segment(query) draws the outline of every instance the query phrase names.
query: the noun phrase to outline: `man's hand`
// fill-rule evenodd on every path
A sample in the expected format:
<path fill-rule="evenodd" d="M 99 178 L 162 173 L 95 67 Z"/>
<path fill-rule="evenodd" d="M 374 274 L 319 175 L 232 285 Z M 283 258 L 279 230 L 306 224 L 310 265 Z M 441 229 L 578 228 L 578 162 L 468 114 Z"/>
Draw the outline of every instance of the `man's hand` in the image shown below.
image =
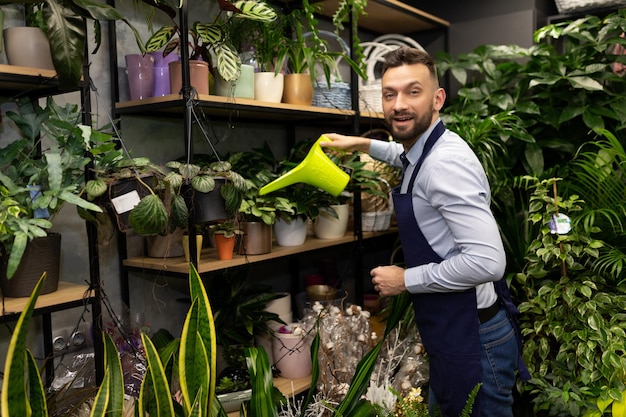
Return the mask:
<path fill-rule="evenodd" d="M 372 277 L 372 282 L 374 285 L 374 289 L 382 296 L 394 296 L 399 294 L 406 290 L 404 279 L 404 269 L 397 266 L 382 266 L 374 268 L 369 272 Z"/>
<path fill-rule="evenodd" d="M 327 141 L 320 142 L 320 146 L 325 147 L 348 151 L 358 151 L 368 153 L 371 139 L 355 136 L 348 136 L 335 133 L 328 133 L 323 135 L 330 139 Z"/>

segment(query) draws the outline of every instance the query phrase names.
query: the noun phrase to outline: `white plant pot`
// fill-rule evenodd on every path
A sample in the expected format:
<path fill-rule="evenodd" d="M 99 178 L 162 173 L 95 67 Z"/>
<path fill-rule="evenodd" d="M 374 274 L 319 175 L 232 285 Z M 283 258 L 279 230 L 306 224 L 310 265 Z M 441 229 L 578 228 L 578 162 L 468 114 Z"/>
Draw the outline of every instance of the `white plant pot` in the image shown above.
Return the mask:
<path fill-rule="evenodd" d="M 273 72 L 259 72 L 254 74 L 254 99 L 257 100 L 267 102 L 280 103 L 282 99 L 284 84 L 284 75 L 280 73 L 276 74 Z"/>
<path fill-rule="evenodd" d="M 277 244 L 280 246 L 300 246 L 305 242 L 307 233 L 307 224 L 304 218 L 299 217 L 292 219 L 287 219 L 277 218 L 274 226 L 274 230 Z"/>
<path fill-rule="evenodd" d="M 349 219 L 349 204 L 344 204 L 342 205 L 335 205 L 331 206 L 337 214 L 338 218 L 334 217 L 332 213 L 321 209 L 319 216 L 315 219 L 314 228 L 314 233 L 317 238 L 322 239 L 335 239 L 343 237 L 346 233 Z"/>

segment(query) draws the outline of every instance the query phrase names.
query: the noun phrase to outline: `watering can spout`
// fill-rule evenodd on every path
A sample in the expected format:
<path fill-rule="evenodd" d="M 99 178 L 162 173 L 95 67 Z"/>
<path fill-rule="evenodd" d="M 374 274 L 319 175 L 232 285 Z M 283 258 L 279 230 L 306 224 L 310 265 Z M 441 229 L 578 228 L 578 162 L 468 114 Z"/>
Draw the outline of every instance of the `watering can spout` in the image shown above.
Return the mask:
<path fill-rule="evenodd" d="M 338 167 L 324 152 L 319 143 L 330 139 L 322 135 L 313 145 L 304 160 L 297 166 L 280 177 L 261 188 L 259 194 L 264 195 L 297 183 L 306 183 L 318 187 L 334 196 L 338 196 L 344 189 L 349 182 L 350 176 Z"/>

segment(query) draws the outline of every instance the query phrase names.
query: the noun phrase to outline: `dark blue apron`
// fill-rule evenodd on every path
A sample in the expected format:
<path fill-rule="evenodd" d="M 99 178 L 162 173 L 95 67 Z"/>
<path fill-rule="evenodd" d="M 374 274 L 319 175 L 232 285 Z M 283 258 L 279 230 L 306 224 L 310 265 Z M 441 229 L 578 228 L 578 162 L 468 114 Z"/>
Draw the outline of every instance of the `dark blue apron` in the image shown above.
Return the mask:
<path fill-rule="evenodd" d="M 476 295 L 476 290 L 473 288 L 462 292 L 454 292 L 419 294 L 411 294 L 417 325 L 430 360 L 430 387 L 444 416 L 458 417 L 463 409 L 473 388 L 482 381 L 481 350 Z M 423 152 L 411 176 L 406 193 L 400 193 L 400 186 L 393 190 L 393 199 L 406 266 L 413 267 L 430 263 L 440 263 L 443 259 L 435 253 L 420 229 L 414 214 L 412 198 L 412 192 L 416 178 L 425 158 L 445 130 L 444 122 L 439 122 L 426 141 Z M 511 299 L 505 280 L 495 283 L 496 291 L 502 300 L 510 317 L 515 317 L 518 312 Z M 473 406 L 472 416 L 480 416 L 480 391 Z M 515 320 L 511 320 L 517 334 L 521 353 L 521 338 Z M 522 377 L 528 372 L 520 359 Z"/>
<path fill-rule="evenodd" d="M 444 416 L 455 417 L 459 416 L 472 390 L 481 380 L 482 373 L 478 318 L 475 288 L 461 292 L 454 292 L 419 294 L 411 294 L 417 325 L 428 355 L 430 363 L 429 383 Z M 427 139 L 423 152 L 411 176 L 406 193 L 402 194 L 397 187 L 392 194 L 406 266 L 413 267 L 429 263 L 440 263 L 443 259 L 435 253 L 420 229 L 413 212 L 412 193 L 417 174 L 426 156 L 446 129 L 440 121 Z M 472 415 L 476 416 L 480 415 L 480 393 L 474 405 Z"/>

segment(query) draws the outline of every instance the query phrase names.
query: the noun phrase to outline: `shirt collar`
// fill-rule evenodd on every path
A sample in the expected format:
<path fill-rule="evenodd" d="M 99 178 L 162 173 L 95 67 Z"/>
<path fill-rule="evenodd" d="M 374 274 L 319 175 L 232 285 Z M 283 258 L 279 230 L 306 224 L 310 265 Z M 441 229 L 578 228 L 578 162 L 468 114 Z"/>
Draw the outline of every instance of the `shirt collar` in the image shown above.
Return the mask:
<path fill-rule="evenodd" d="M 407 159 L 412 166 L 416 164 L 423 152 L 425 144 L 428 138 L 441 119 L 439 117 L 419 138 L 416 142 L 406 154 Z"/>

